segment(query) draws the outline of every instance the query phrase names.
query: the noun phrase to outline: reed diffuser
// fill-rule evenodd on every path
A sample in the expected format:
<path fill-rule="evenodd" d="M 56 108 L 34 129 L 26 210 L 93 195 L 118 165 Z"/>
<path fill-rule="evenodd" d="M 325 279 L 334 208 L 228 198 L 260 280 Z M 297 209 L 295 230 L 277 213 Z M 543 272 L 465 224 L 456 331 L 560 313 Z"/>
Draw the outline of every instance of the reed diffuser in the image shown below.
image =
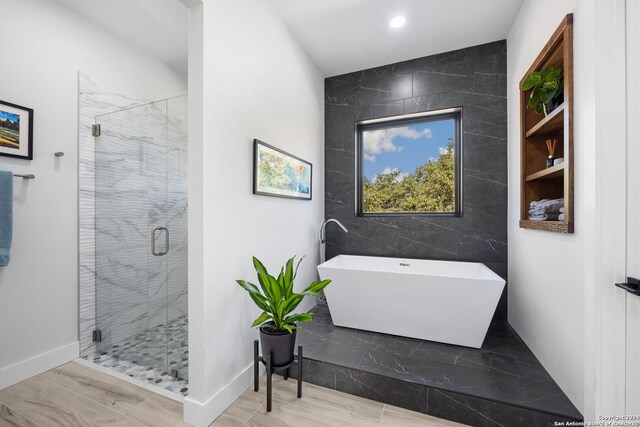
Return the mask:
<path fill-rule="evenodd" d="M 546 166 L 548 168 L 553 166 L 554 164 L 554 156 L 557 145 L 557 139 L 547 139 L 546 142 L 547 147 L 549 154 L 547 159 Z"/>

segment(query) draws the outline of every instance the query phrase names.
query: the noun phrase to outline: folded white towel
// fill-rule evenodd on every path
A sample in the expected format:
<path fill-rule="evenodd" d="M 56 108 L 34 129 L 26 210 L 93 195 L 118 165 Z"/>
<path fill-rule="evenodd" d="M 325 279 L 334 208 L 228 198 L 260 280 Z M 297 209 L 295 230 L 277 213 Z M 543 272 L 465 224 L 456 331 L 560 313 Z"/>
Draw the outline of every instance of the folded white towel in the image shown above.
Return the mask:
<path fill-rule="evenodd" d="M 531 215 L 529 216 L 529 220 L 536 221 L 558 221 L 560 215 L 558 214 L 547 214 L 541 215 L 537 214 L 539 215 Z"/>
<path fill-rule="evenodd" d="M 533 208 L 537 207 L 538 205 L 542 205 L 545 203 L 549 201 L 549 199 L 544 199 L 537 201 L 533 201 L 530 203 L 530 207 Z"/>
<path fill-rule="evenodd" d="M 550 200 L 548 199 L 543 199 L 539 201 L 531 201 L 530 206 L 529 213 L 534 215 L 537 214 L 556 214 L 560 213 L 560 209 L 564 207 L 564 198 Z"/>
<path fill-rule="evenodd" d="M 565 216 L 564 213 L 562 213 L 558 216 L 558 220 L 560 221 L 564 221 L 565 220 Z"/>
<path fill-rule="evenodd" d="M 560 208 L 559 211 L 561 214 L 564 213 L 564 206 Z"/>

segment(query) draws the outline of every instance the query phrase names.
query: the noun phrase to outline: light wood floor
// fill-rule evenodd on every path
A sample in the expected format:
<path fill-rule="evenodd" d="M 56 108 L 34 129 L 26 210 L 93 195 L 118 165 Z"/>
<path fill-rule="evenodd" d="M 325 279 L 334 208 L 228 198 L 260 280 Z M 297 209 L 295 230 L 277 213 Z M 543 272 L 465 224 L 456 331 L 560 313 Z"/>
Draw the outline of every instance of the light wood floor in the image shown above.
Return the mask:
<path fill-rule="evenodd" d="M 119 426 L 187 426 L 182 421 L 182 404 L 158 395 L 75 362 L 72 362 L 0 391 L 0 426 L 47 426 L 81 427 L 102 425 Z M 211 425 L 220 427 L 331 426 L 451 426 L 458 424 L 309 384 L 304 384 L 302 400 L 296 398 L 296 380 L 284 381 L 280 376 L 274 376 L 273 410 L 268 414 L 265 409 L 265 386 L 263 377 L 260 393 L 255 393 L 251 387 Z"/>

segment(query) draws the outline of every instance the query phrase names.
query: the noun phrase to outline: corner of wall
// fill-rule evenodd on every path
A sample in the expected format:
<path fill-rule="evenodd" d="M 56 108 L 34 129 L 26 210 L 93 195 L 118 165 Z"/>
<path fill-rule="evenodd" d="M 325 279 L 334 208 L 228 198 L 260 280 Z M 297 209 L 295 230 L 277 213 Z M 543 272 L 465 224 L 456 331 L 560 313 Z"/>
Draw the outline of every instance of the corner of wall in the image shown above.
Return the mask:
<path fill-rule="evenodd" d="M 301 283 L 314 278 L 317 254 L 316 234 L 323 215 L 323 77 L 270 6 L 259 0 L 212 0 L 190 9 L 189 62 L 190 121 L 189 134 L 189 342 L 190 396 L 185 402 L 185 421 L 196 426 L 207 426 L 245 391 L 252 381 L 252 345 L 257 333 L 249 325 L 258 314 L 257 309 L 241 289 L 234 284 L 234 279 L 255 277 L 250 261 L 252 255 L 258 256 L 271 269 L 294 254 L 307 256 L 298 276 Z M 252 140 L 258 137 L 314 164 L 312 201 L 304 201 L 252 195 Z M 299 309 L 310 307 L 314 301 L 304 302 Z"/>
<path fill-rule="evenodd" d="M 197 375 L 190 375 L 190 403 L 185 403 L 185 416 L 189 407 L 189 413 L 196 412 L 198 407 L 195 402 L 204 400 L 204 385 L 201 374 L 204 364 L 204 307 L 202 302 L 204 298 L 204 282 L 203 273 L 204 269 L 203 208 L 203 123 L 203 63 L 204 59 L 203 40 L 203 17 L 204 5 L 199 1 L 189 9 L 188 60 L 188 91 L 189 95 L 188 116 L 188 199 L 189 203 L 188 216 L 188 268 L 189 356 L 189 371 Z"/>
<path fill-rule="evenodd" d="M 228 407 L 249 387 L 252 381 L 253 366 L 249 366 L 220 390 L 210 398 L 203 402 L 187 397 L 184 403 L 184 422 L 197 427 L 205 427 L 210 425 L 211 421 L 220 416 L 224 411 Z"/>

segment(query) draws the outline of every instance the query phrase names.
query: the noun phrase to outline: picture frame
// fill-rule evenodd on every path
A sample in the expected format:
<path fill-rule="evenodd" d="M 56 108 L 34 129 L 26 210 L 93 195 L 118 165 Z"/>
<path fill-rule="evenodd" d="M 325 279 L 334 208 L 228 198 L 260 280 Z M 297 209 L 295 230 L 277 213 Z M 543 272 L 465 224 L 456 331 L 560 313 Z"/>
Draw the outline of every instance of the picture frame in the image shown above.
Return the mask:
<path fill-rule="evenodd" d="M 0 100 L 0 156 L 12 157 L 29 160 L 33 160 L 33 109 Z"/>
<path fill-rule="evenodd" d="M 312 163 L 291 154 L 257 139 L 254 139 L 253 160 L 253 194 L 259 195 L 306 200 L 312 200 L 312 189 L 313 167 Z"/>

